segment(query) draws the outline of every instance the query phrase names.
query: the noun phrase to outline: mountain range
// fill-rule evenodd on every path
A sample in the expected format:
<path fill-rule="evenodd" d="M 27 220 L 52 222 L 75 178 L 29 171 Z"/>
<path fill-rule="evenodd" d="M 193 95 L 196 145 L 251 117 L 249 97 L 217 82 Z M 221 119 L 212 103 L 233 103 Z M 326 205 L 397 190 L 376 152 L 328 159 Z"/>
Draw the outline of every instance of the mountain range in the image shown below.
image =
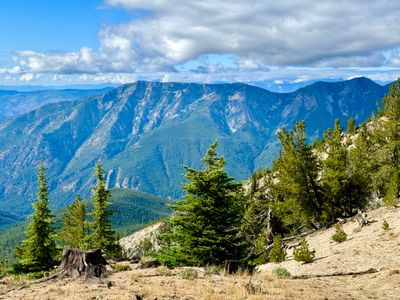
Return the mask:
<path fill-rule="evenodd" d="M 72 101 L 104 93 L 111 88 L 91 89 L 74 89 L 52 90 L 20 91 L 2 89 L 0 85 L 0 120 L 5 118 L 19 115 L 36 109 L 46 104 L 64 101 Z"/>
<path fill-rule="evenodd" d="M 276 93 L 257 87 L 239 83 L 223 84 L 168 83 L 139 81 L 106 91 L 102 94 L 82 99 L 48 104 L 29 112 L 0 121 L 0 210 L 4 216 L 11 218 L 29 213 L 36 194 L 36 173 L 38 165 L 43 161 L 48 168 L 48 177 L 52 202 L 56 208 L 70 203 L 77 193 L 87 198 L 95 181 L 93 170 L 96 162 L 100 159 L 106 171 L 107 184 L 111 188 L 131 188 L 166 197 L 177 198 L 182 195 L 182 164 L 197 168 L 201 166 L 201 159 L 206 150 L 213 141 L 218 140 L 220 145 L 217 151 L 227 159 L 227 170 L 229 174 L 239 180 L 248 178 L 255 169 L 268 166 L 280 151 L 276 133 L 282 127 L 290 127 L 301 119 L 305 120 L 310 138 L 320 136 L 325 129 L 332 126 L 336 117 L 344 125 L 348 117 L 354 116 L 358 123 L 368 118 L 380 100 L 387 92 L 389 86 L 382 86 L 365 78 L 357 78 L 340 82 L 318 82 L 290 93 Z"/>

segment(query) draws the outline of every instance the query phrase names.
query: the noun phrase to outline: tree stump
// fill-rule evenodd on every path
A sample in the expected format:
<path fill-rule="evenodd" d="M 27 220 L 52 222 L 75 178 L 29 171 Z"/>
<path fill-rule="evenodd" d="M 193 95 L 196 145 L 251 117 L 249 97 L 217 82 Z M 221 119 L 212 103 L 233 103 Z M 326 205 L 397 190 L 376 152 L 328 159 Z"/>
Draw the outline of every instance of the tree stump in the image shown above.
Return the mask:
<path fill-rule="evenodd" d="M 72 248 L 65 248 L 62 257 L 60 265 L 58 268 L 58 274 L 61 275 L 68 276 L 73 278 L 84 277 L 85 280 L 92 279 L 99 279 L 101 275 L 103 267 L 111 268 L 105 258 L 103 257 L 100 249 L 96 249 L 85 251 L 80 249 Z"/>
<path fill-rule="evenodd" d="M 358 222 L 359 223 L 359 227 L 363 227 L 364 226 L 369 225 L 370 222 L 366 219 L 367 217 L 367 216 L 366 212 L 361 211 L 359 210 L 356 216 L 355 217 L 355 218 Z"/>

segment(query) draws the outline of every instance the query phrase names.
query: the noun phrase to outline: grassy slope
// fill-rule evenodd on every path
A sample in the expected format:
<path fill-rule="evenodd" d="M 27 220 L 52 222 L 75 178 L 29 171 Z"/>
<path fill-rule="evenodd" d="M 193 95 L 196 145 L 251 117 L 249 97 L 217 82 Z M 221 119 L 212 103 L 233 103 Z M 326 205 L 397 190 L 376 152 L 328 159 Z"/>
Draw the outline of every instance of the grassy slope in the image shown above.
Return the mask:
<path fill-rule="evenodd" d="M 317 232 L 307 237 L 311 247 L 316 249 L 316 260 L 310 264 L 301 264 L 294 261 L 290 254 L 282 265 L 290 270 L 293 275 L 327 275 L 338 272 L 360 271 L 375 267 L 379 272 L 364 275 L 312 277 L 308 279 L 277 279 L 268 272 L 257 272 L 252 275 L 240 272 L 234 275 L 214 274 L 206 274 L 198 269 L 198 278 L 186 279 L 182 278 L 182 273 L 187 273 L 187 269 L 180 268 L 172 270 L 161 268 L 138 269 L 136 265 L 129 264 L 131 270 L 111 274 L 105 281 L 112 281 L 112 288 L 79 280 L 59 279 L 31 284 L 15 281 L 5 281 L 0 286 L 0 296 L 9 299 L 29 299 L 33 296 L 43 299 L 75 299 L 79 298 L 92 299 L 100 296 L 106 299 L 129 299 L 139 294 L 145 299 L 199 299 L 218 300 L 247 299 L 251 300 L 272 299 L 280 300 L 321 299 L 399 299 L 400 291 L 400 262 L 398 258 L 400 238 L 400 208 L 381 208 L 369 212 L 369 219 L 374 222 L 360 230 L 354 230 L 358 224 L 349 220 L 343 227 L 349 235 L 348 240 L 340 244 L 330 241 L 334 227 Z M 388 232 L 382 229 L 383 218 L 387 220 L 391 228 Z M 245 286 L 254 286 L 253 295 Z M 271 264 L 271 270 L 279 265 Z M 26 288 L 17 288 L 25 284 Z M 120 264 L 128 265 L 127 261 Z"/>

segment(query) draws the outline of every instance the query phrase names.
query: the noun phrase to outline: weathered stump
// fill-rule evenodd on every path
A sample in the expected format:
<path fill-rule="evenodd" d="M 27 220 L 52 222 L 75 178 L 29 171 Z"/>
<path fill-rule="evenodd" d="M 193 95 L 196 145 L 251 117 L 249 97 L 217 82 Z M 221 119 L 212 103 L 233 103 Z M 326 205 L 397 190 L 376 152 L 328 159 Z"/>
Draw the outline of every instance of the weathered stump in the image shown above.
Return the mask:
<path fill-rule="evenodd" d="M 100 249 L 96 249 L 84 251 L 84 250 L 73 248 L 65 248 L 62 257 L 60 265 L 58 268 L 58 274 L 74 278 L 83 277 L 87 280 L 90 279 L 99 279 L 101 276 L 103 266 L 104 267 L 110 267 L 108 263 L 104 257 L 103 257 Z"/>
<path fill-rule="evenodd" d="M 224 264 L 224 269 L 227 274 L 232 274 L 236 273 L 239 270 L 240 266 L 240 260 L 226 260 Z"/>
<path fill-rule="evenodd" d="M 370 224 L 370 223 L 367 219 L 367 213 L 359 210 L 356 216 L 355 217 L 355 218 L 359 224 L 359 227 L 362 227 Z"/>

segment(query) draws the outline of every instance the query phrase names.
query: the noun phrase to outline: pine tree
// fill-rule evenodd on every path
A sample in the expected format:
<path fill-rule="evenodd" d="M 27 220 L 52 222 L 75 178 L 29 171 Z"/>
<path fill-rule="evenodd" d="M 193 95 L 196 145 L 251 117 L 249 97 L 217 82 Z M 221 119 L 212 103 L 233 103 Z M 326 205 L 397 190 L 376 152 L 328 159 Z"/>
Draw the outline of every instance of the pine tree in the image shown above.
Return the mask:
<path fill-rule="evenodd" d="M 390 178 L 384 199 L 385 204 L 389 206 L 393 206 L 397 205 L 398 201 L 399 193 L 399 180 L 400 180 L 398 171 L 395 169 L 392 174 Z"/>
<path fill-rule="evenodd" d="M 42 163 L 39 167 L 38 178 L 39 182 L 38 193 L 38 200 L 33 205 L 34 212 L 30 217 L 31 220 L 26 233 L 27 239 L 23 241 L 21 246 L 17 248 L 16 255 L 19 260 L 21 270 L 24 272 L 37 272 L 51 270 L 57 263 L 57 257 L 58 253 L 54 237 L 55 233 L 53 217 L 49 208 L 48 191 L 47 183 L 45 173 L 45 167 Z"/>
<path fill-rule="evenodd" d="M 98 248 L 105 252 L 108 255 L 117 257 L 121 256 L 122 249 L 115 236 L 115 233 L 112 228 L 110 217 L 115 212 L 109 209 L 110 202 L 109 200 L 111 196 L 110 191 L 106 189 L 106 184 L 104 181 L 104 173 L 99 161 L 96 165 L 97 185 L 93 188 L 94 192 L 93 198 L 94 200 L 94 210 L 89 214 L 94 220 L 88 224 L 91 232 L 88 238 L 90 248 Z"/>
<path fill-rule="evenodd" d="M 354 117 L 350 117 L 348 120 L 347 127 L 347 133 L 350 134 L 355 134 L 356 132 L 356 126 L 355 122 Z"/>
<path fill-rule="evenodd" d="M 385 97 L 382 101 L 384 105 L 384 114 L 388 119 L 384 126 L 387 133 L 386 141 L 389 154 L 388 161 L 393 167 L 392 173 L 390 177 L 390 185 L 386 193 L 385 197 L 388 201 L 392 203 L 399 197 L 400 189 L 400 180 L 399 176 L 400 170 L 400 79 L 398 79 L 395 84 L 392 85 L 390 93 Z M 390 193 L 392 195 L 387 195 Z"/>
<path fill-rule="evenodd" d="M 59 239 L 63 245 L 67 245 L 74 248 L 79 248 L 84 249 L 87 237 L 87 222 L 86 218 L 87 206 L 83 201 L 79 195 L 77 195 L 76 199 L 71 205 L 67 206 L 67 211 L 63 214 L 62 219 L 63 226 L 60 231 L 58 235 Z"/>
<path fill-rule="evenodd" d="M 349 209 L 354 211 L 359 209 L 363 210 L 368 204 L 368 202 L 371 197 L 373 189 L 372 180 L 372 169 L 370 153 L 371 145 L 366 126 L 364 123 L 358 131 L 358 135 L 353 147 L 348 151 L 347 182 L 346 196 L 350 205 Z"/>
<path fill-rule="evenodd" d="M 321 187 L 318 181 L 318 177 L 320 172 L 320 164 L 318 159 L 312 150 L 311 146 L 307 144 L 307 140 L 304 121 L 301 121 L 293 127 L 292 131 L 288 132 L 284 128 L 278 133 L 278 137 L 282 145 L 282 150 L 281 155 L 274 164 L 274 171 L 277 175 L 278 182 L 275 188 L 283 201 L 275 207 L 275 211 L 280 212 L 283 220 L 287 225 L 294 227 L 305 225 L 314 227 L 318 227 L 321 220 L 321 213 L 323 202 L 323 195 Z"/>
<path fill-rule="evenodd" d="M 338 119 L 336 118 L 333 131 L 328 129 L 324 134 L 324 138 L 327 144 L 327 149 L 328 155 L 323 164 L 323 170 L 322 185 L 323 185 L 326 197 L 326 201 L 324 204 L 324 217 L 327 222 L 334 219 L 342 214 L 342 211 L 347 210 L 347 201 L 345 196 L 347 187 L 347 176 L 346 172 L 347 168 L 347 156 L 346 149 L 342 142 L 342 128 Z"/>
<path fill-rule="evenodd" d="M 158 257 L 161 262 L 169 266 L 188 265 L 205 265 L 210 264 L 221 265 L 225 260 L 234 259 L 240 259 L 243 255 L 238 234 L 243 207 L 242 198 L 238 196 L 240 184 L 236 183 L 233 178 L 229 177 L 224 170 L 225 162 L 224 157 L 218 157 L 216 151 L 218 143 L 216 142 L 211 145 L 203 159 L 204 170 L 196 170 L 185 166 L 187 183 L 183 185 L 186 194 L 184 199 L 175 203 L 172 207 L 176 212 L 168 221 L 166 232 L 160 236 L 162 245 L 162 249 Z"/>
<path fill-rule="evenodd" d="M 390 92 L 386 95 L 382 101 L 383 104 L 382 117 L 375 120 L 377 126 L 373 133 L 373 138 L 374 144 L 378 146 L 374 150 L 374 187 L 378 190 L 379 195 L 387 199 L 391 198 L 395 199 L 399 197 L 400 189 L 400 180 L 395 180 L 400 172 L 400 78 L 392 86 Z"/>
<path fill-rule="evenodd" d="M 269 261 L 274 263 L 278 263 L 284 261 L 286 258 L 286 251 L 282 242 L 281 239 L 280 235 L 276 235 L 273 240 L 273 245 L 270 251 L 269 256 Z"/>

